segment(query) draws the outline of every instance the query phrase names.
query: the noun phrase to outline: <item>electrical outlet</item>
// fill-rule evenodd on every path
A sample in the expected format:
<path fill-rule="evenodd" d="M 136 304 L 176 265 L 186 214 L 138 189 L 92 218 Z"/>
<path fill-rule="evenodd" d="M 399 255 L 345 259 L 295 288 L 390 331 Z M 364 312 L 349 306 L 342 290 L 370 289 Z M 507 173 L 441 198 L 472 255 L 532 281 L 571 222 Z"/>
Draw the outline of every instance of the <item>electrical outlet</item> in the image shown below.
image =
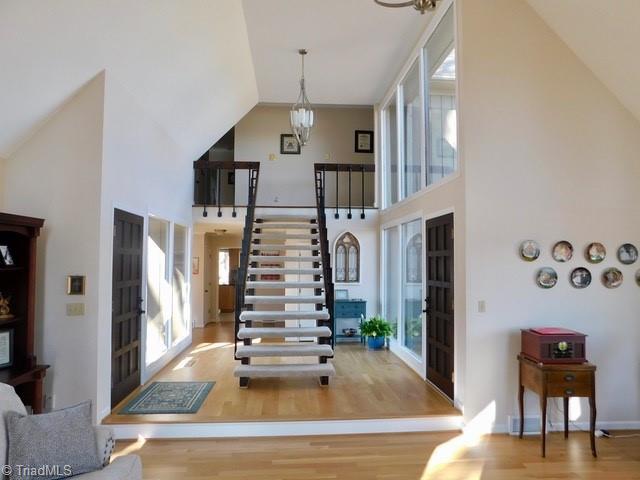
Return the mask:
<path fill-rule="evenodd" d="M 85 312 L 85 307 L 84 303 L 70 303 L 66 304 L 66 315 L 69 316 L 83 316 Z"/>
<path fill-rule="evenodd" d="M 326 161 L 330 161 L 331 157 L 331 154 L 329 153 L 325 153 L 324 156 L 324 160 Z"/>

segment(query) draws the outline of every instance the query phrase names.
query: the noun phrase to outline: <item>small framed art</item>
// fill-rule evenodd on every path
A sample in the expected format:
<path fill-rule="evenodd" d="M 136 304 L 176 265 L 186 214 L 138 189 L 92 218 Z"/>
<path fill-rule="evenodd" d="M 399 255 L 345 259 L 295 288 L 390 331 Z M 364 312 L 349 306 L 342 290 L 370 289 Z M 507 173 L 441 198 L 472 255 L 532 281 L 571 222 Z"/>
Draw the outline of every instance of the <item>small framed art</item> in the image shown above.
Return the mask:
<path fill-rule="evenodd" d="M 293 134 L 280 134 L 280 154 L 289 154 L 296 155 L 301 153 L 300 145 L 297 140 Z"/>
<path fill-rule="evenodd" d="M 85 295 L 85 283 L 86 277 L 79 275 L 68 275 L 67 278 L 67 295 Z"/>
<path fill-rule="evenodd" d="M 355 153 L 374 153 L 374 131 L 356 130 L 355 133 Z"/>
<path fill-rule="evenodd" d="M 4 368 L 9 367 L 13 365 L 13 345 L 14 329 L 5 329 L 0 331 L 0 368 Z"/>

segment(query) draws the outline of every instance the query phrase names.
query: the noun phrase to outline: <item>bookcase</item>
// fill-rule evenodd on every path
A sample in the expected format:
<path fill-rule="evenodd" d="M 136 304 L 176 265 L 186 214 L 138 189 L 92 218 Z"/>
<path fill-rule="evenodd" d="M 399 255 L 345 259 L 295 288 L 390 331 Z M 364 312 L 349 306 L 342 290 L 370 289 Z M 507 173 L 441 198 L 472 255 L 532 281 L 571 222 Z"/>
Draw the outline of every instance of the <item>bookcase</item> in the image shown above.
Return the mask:
<path fill-rule="evenodd" d="M 37 239 L 45 220 L 0 212 L 0 382 L 13 385 L 25 405 L 31 406 L 34 413 L 39 413 L 44 409 L 43 394 L 43 383 L 48 365 L 38 364 L 35 352 L 36 288 L 36 267 Z"/>

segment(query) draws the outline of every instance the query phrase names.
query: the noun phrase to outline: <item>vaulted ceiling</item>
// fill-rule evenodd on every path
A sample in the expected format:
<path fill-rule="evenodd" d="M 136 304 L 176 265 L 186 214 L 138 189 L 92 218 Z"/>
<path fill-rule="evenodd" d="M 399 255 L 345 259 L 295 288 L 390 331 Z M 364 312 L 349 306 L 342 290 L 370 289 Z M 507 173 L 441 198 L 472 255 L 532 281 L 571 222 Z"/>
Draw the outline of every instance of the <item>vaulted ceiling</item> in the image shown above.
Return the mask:
<path fill-rule="evenodd" d="M 196 158 L 241 118 L 258 100 L 255 78 L 242 7 L 240 0 L 1 0 L 0 8 L 0 157 L 7 157 L 83 85 L 104 69 L 124 86 L 159 125 L 163 127 L 190 158 Z"/>
<path fill-rule="evenodd" d="M 640 119 L 640 61 L 638 61 L 638 51 L 640 44 L 640 0 L 616 0 L 612 1 L 592 0 L 527 0 L 543 19 L 582 61 L 636 118 Z"/>
<path fill-rule="evenodd" d="M 304 47 L 309 51 L 305 66 L 309 97 L 312 102 L 324 104 L 375 104 L 380 99 L 407 58 L 429 21 L 431 14 L 421 15 L 412 8 L 384 8 L 375 4 L 373 0 L 243 0 L 244 9 L 260 98 L 261 102 L 295 103 L 300 75 L 300 60 L 297 50 Z"/>

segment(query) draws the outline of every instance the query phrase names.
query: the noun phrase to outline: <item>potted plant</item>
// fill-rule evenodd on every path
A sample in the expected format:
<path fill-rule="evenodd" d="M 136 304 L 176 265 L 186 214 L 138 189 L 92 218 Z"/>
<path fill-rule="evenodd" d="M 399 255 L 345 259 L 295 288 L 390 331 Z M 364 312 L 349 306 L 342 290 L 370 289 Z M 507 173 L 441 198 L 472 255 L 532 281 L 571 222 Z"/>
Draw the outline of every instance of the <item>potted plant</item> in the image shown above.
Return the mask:
<path fill-rule="evenodd" d="M 392 334 L 392 329 L 390 324 L 383 318 L 377 315 L 361 323 L 361 335 L 366 336 L 368 347 L 372 349 L 380 349 L 384 346 L 386 337 Z"/>

